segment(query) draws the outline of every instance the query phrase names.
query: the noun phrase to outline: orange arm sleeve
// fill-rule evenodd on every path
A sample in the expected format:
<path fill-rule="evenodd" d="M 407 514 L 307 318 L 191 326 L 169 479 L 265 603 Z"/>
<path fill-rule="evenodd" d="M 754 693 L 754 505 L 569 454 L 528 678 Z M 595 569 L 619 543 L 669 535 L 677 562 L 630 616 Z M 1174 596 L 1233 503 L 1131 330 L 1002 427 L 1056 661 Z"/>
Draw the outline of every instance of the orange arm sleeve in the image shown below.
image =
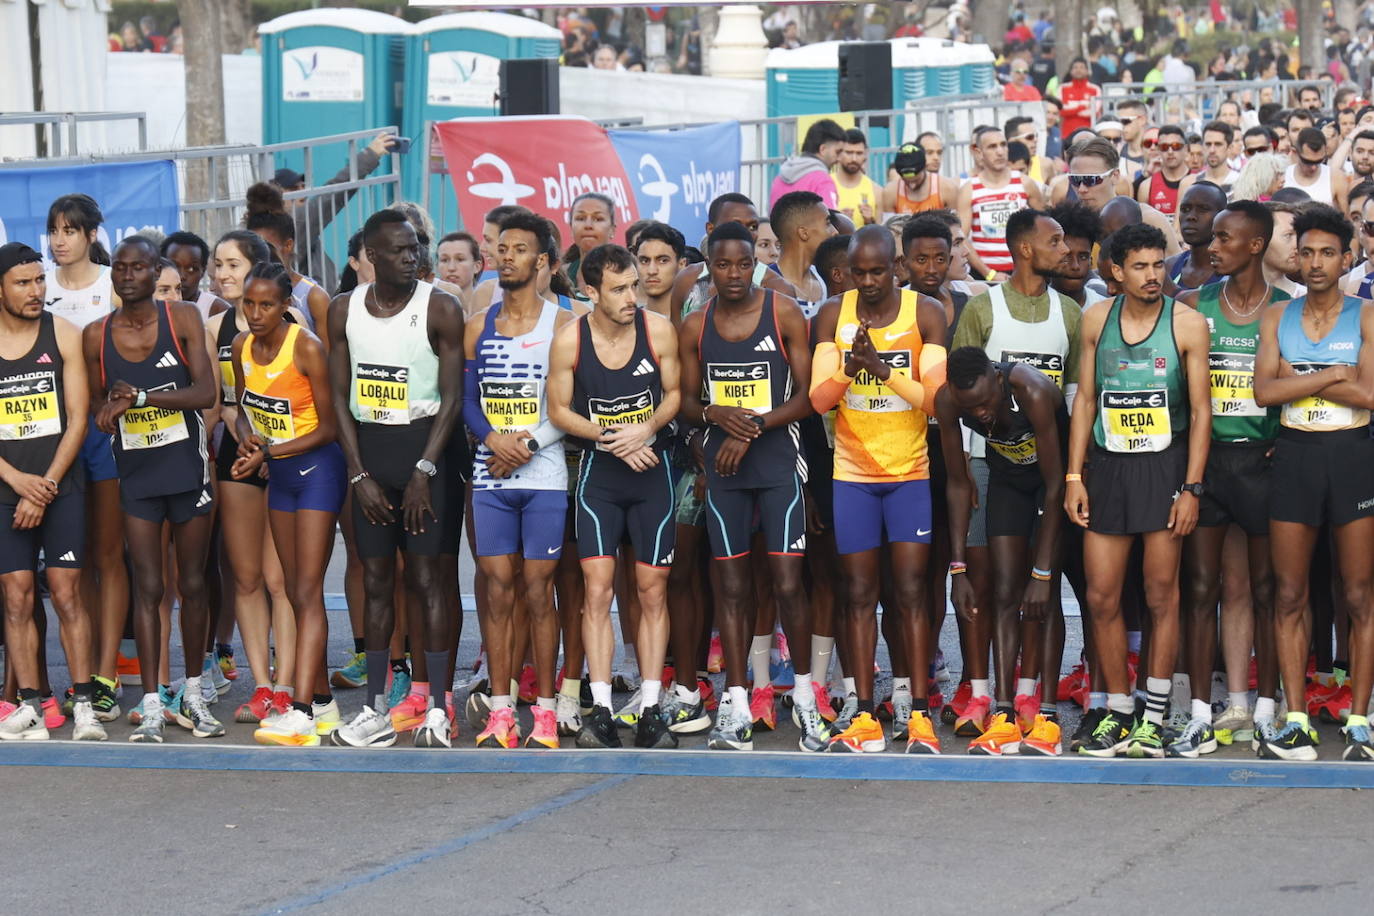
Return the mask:
<path fill-rule="evenodd" d="M 818 344 L 814 354 L 811 368 L 810 397 L 811 403 L 816 412 L 822 414 L 826 413 L 837 405 L 852 380 L 843 372 L 843 361 L 839 350 L 832 340 Z"/>

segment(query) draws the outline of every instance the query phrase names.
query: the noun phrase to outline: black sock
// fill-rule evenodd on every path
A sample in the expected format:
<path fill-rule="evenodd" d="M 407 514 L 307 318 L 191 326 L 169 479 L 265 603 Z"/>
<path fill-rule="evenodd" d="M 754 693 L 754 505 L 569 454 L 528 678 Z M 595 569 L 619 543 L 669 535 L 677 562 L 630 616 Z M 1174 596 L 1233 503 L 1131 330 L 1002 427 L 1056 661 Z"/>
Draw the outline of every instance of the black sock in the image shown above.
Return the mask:
<path fill-rule="evenodd" d="M 448 651 L 433 652 L 426 649 L 424 656 L 426 662 L 431 693 L 436 706 L 443 706 L 445 694 L 450 688 L 448 672 Z"/>
<path fill-rule="evenodd" d="M 233 657 L 233 652 L 232 645 L 223 643 L 215 643 L 215 654 L 217 658 Z"/>
<path fill-rule="evenodd" d="M 293 709 L 300 711 L 306 715 L 311 717 L 312 713 L 310 704 L 297 701 L 293 701 L 291 705 Z"/>
<path fill-rule="evenodd" d="M 929 714 L 929 705 L 928 698 L 922 698 L 912 697 L 912 710 Z"/>
<path fill-rule="evenodd" d="M 318 706 L 324 706 L 333 701 L 332 694 L 321 694 L 315 693 L 312 698 L 312 704 Z"/>
<path fill-rule="evenodd" d="M 380 707 L 384 707 L 387 694 L 388 651 L 384 648 L 379 650 L 365 650 L 369 692 L 374 699 L 374 709 L 380 710 L 378 703 L 380 697 Z"/>
<path fill-rule="evenodd" d="M 859 713 L 867 713 L 873 715 L 875 706 L 873 699 L 857 699 L 857 709 Z"/>
<path fill-rule="evenodd" d="M 364 647 L 365 640 L 362 638 L 355 638 L 353 641 L 355 654 L 361 653 L 365 651 L 365 645 Z"/>
<path fill-rule="evenodd" d="M 404 653 L 407 657 L 411 655 L 411 647 L 410 640 L 408 636 L 403 638 L 403 649 Z"/>
<path fill-rule="evenodd" d="M 19 688 L 18 695 L 21 702 L 38 701 L 40 696 L 39 690 L 26 688 Z"/>
<path fill-rule="evenodd" d="M 94 691 L 94 682 L 89 680 L 84 682 L 73 684 L 74 701 L 78 702 L 92 702 Z"/>

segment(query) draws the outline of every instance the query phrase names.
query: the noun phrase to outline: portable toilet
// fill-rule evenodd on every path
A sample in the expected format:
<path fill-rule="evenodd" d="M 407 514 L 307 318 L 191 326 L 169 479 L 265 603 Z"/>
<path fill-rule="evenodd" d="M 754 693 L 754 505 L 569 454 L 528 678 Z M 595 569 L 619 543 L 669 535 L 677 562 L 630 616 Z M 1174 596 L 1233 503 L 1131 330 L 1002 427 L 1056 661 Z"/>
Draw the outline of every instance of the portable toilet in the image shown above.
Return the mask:
<path fill-rule="evenodd" d="M 421 201 L 428 173 L 426 126 L 431 122 L 463 117 L 499 115 L 499 66 L 503 59 L 558 58 L 562 47 L 562 32 L 533 18 L 494 12 L 463 12 L 432 17 L 417 23 L 408 39 L 409 47 L 405 65 L 403 133 L 412 141 L 411 152 L 404 158 L 403 185 L 407 198 Z M 460 220 L 456 207 L 444 207 L 434 214 L 441 234 L 457 228 Z M 446 200 L 443 176 L 432 176 L 430 201 Z"/>
<path fill-rule="evenodd" d="M 995 70 L 995 55 L 987 44 L 964 44 L 959 50 L 962 58 L 961 69 L 961 86 L 963 94 L 982 94 L 988 92 L 998 87 Z"/>

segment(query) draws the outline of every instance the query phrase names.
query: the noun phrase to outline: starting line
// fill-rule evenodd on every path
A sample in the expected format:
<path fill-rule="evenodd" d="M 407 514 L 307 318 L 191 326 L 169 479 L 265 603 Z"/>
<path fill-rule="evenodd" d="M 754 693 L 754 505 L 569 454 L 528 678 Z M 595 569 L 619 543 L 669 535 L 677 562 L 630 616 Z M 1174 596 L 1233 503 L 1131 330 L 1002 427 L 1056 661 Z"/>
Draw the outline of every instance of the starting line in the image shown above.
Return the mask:
<path fill-rule="evenodd" d="M 958 755 L 914 757 L 902 754 L 844 755 L 776 751 L 734 752 L 695 750 L 434 750 L 400 747 L 372 750 L 335 748 L 297 749 L 245 746 L 82 744 L 69 741 L 0 744 L 0 766 L 46 766 L 173 770 L 253 771 L 305 773 L 444 775 L 449 774 L 549 774 L 1010 783 L 1084 784 L 1138 786 L 1374 789 L 1374 765 L 1333 761 L 1303 763 L 1246 759 L 1181 760 L 1102 760 L 1078 757 L 1053 758 L 992 758 Z"/>

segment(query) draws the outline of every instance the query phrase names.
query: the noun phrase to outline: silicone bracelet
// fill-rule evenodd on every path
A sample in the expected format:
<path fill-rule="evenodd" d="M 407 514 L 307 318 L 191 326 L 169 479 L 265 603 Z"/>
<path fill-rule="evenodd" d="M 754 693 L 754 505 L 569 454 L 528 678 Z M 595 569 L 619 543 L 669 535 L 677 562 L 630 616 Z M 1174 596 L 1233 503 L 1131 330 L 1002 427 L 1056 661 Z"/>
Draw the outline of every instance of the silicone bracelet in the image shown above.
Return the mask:
<path fill-rule="evenodd" d="M 1081 474 L 1065 474 L 1065 482 L 1081 482 L 1083 478 Z"/>

